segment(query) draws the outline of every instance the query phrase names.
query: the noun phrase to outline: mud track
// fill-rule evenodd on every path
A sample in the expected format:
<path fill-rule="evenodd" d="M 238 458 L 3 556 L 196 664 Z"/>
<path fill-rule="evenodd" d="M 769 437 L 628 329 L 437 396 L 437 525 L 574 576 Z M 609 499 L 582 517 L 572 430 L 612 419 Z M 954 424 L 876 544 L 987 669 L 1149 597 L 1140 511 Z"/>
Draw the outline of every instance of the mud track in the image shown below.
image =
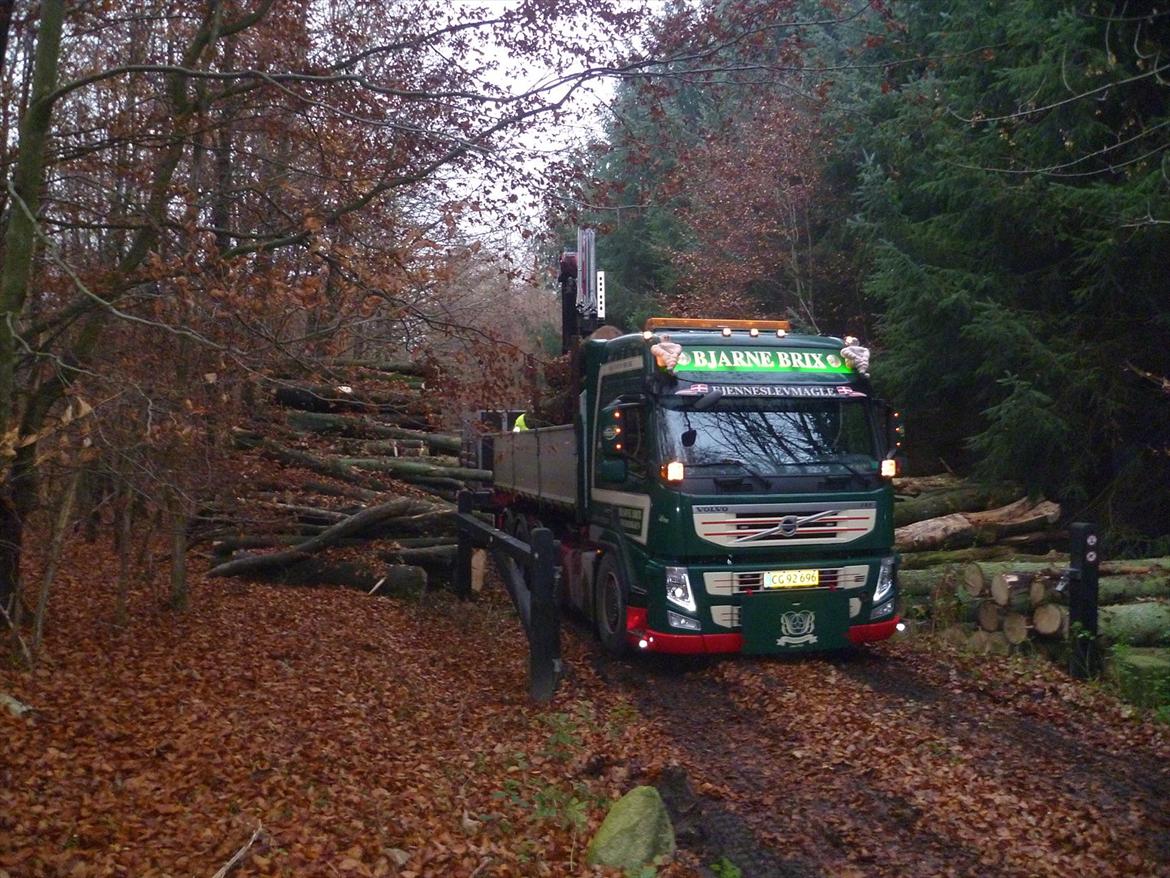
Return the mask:
<path fill-rule="evenodd" d="M 1163 735 L 1136 735 L 1111 700 L 1096 693 L 1115 709 L 1102 714 L 1075 702 L 1079 692 L 1057 672 L 1036 674 L 1005 661 L 974 668 L 959 657 L 887 645 L 843 658 L 677 661 L 645 656 L 617 661 L 595 653 L 594 666 L 602 677 L 625 693 L 672 738 L 681 767 L 659 783 L 678 824 L 680 844 L 695 851 L 704 864 L 726 857 L 748 878 L 856 875 L 929 876 L 1111 874 L 1170 875 L 1170 758 Z"/>

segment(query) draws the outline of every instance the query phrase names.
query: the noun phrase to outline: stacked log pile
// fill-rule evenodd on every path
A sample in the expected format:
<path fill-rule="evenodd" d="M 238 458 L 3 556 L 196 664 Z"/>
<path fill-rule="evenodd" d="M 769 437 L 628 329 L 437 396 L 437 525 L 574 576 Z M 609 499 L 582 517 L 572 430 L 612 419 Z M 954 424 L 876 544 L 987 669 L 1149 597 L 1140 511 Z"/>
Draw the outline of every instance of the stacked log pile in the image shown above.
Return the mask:
<path fill-rule="evenodd" d="M 980 652 L 1008 652 L 1025 644 L 1057 654 L 1073 633 L 1069 627 L 1067 566 L 1049 561 L 1037 562 L 978 562 L 902 572 L 903 610 L 911 620 L 921 620 L 940 632 L 946 641 Z M 1105 645 L 1170 646 L 1170 557 L 1105 563 L 1100 567 L 1099 592 L 1099 635 Z"/>
<path fill-rule="evenodd" d="M 278 471 L 278 478 L 253 479 L 243 475 L 239 495 L 203 517 L 213 527 L 200 536 L 211 546 L 212 577 L 246 576 L 284 583 L 340 585 L 384 593 L 416 592 L 434 578 L 449 579 L 455 561 L 454 500 L 459 489 L 481 487 L 490 480 L 491 472 L 459 466 L 460 437 L 433 429 L 437 415 L 426 392 L 422 367 L 407 363 L 374 364 L 340 361 L 333 364 L 336 385 L 281 380 L 247 429 L 237 429 L 233 437 L 246 473 Z"/>
<path fill-rule="evenodd" d="M 1029 549 L 1046 549 L 1054 543 L 1063 543 L 1067 537 L 1057 526 L 1061 513 L 1059 505 L 1049 501 L 1023 497 L 1020 490 L 1010 485 L 985 485 L 963 482 L 952 476 L 933 476 L 924 478 L 895 480 L 896 502 L 894 512 L 895 544 L 903 556 L 903 567 L 915 569 L 946 563 L 1013 557 Z"/>

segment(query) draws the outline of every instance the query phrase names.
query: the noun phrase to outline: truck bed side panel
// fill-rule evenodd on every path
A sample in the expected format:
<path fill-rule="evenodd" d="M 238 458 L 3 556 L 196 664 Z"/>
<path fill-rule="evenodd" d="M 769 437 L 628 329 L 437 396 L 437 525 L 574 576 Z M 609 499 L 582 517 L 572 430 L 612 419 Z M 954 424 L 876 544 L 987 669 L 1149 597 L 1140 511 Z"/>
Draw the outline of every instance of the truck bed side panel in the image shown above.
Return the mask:
<path fill-rule="evenodd" d="M 572 424 L 503 434 L 494 437 L 493 462 L 494 483 L 498 488 L 551 505 L 571 510 L 575 507 L 577 498 L 577 455 L 575 431 Z"/>

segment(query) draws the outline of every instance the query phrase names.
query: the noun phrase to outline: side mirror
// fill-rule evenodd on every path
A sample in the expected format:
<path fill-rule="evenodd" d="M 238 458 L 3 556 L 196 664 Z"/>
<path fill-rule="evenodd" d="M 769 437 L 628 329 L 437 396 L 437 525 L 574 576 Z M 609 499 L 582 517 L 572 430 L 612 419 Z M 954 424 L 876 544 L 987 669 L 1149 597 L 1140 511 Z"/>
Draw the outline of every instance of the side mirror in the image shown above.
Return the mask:
<path fill-rule="evenodd" d="M 600 482 L 613 484 L 624 483 L 628 476 L 628 467 L 627 462 L 624 458 L 616 457 L 606 457 L 598 461 L 597 477 Z"/>

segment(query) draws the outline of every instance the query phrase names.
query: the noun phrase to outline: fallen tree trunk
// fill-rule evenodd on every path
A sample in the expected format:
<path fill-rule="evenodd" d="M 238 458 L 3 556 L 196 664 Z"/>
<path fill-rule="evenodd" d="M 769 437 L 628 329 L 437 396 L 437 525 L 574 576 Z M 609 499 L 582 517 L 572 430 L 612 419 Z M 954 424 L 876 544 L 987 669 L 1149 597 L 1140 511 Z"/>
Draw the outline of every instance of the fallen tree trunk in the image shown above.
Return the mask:
<path fill-rule="evenodd" d="M 386 373 L 394 373 L 419 378 L 427 376 L 427 365 L 409 361 L 386 361 L 344 358 L 340 358 L 327 361 L 324 366 L 334 368 L 363 368 Z"/>
<path fill-rule="evenodd" d="M 998 561 L 1014 563 L 1041 563 L 1052 564 L 1060 561 L 1041 555 L 1023 554 L 1011 546 L 994 545 L 948 550 L 902 551 L 901 570 L 918 570 L 941 565 L 953 565 L 971 561 Z M 1067 556 L 1059 560 L 1067 562 Z"/>
<path fill-rule="evenodd" d="M 924 494 L 916 498 L 896 503 L 894 510 L 894 524 L 898 527 L 956 512 L 985 510 L 1011 501 L 1019 496 L 1020 489 L 1007 485 L 966 485 L 961 487 Z"/>
<path fill-rule="evenodd" d="M 404 547 L 400 549 L 392 549 L 379 552 L 379 557 L 384 560 L 399 563 L 415 564 L 420 566 L 447 569 L 453 568 L 457 555 L 457 545 L 438 545 L 426 547 Z"/>
<path fill-rule="evenodd" d="M 1057 520 L 1060 514 L 1060 505 L 1048 501 L 1032 502 L 1025 498 L 995 509 L 978 512 L 958 512 L 916 522 L 895 529 L 895 544 L 899 549 L 912 550 L 934 549 L 952 545 L 994 543 L 1004 538 L 1045 528 Z"/>
<path fill-rule="evenodd" d="M 221 556 L 226 556 L 241 550 L 267 548 L 282 546 L 296 546 L 306 541 L 306 534 L 274 534 L 270 535 L 253 535 L 226 537 L 214 540 L 211 548 L 214 555 Z M 338 547 L 350 547 L 369 544 L 369 539 L 351 537 L 335 540 L 332 545 Z"/>
<path fill-rule="evenodd" d="M 369 418 L 324 413 L 290 412 L 286 418 L 291 428 L 304 432 L 331 433 L 356 438 L 415 439 L 423 441 L 432 450 L 458 454 L 461 449 L 461 438 L 453 434 L 435 433 L 419 430 L 414 430 L 377 423 Z"/>
<path fill-rule="evenodd" d="M 963 487 L 963 480 L 949 472 L 935 475 L 914 477 L 906 476 L 898 476 L 893 479 L 893 487 L 896 494 L 914 496 L 945 491 L 957 490 Z"/>
<path fill-rule="evenodd" d="M 350 469 L 372 470 L 406 476 L 439 477 L 470 481 L 492 481 L 492 472 L 487 470 L 432 464 L 409 459 L 379 458 L 339 458 L 338 462 Z"/>
<path fill-rule="evenodd" d="M 1098 629 L 1100 636 L 1110 643 L 1119 643 L 1134 646 L 1170 646 L 1170 604 L 1149 602 L 1110 606 L 1101 606 L 1098 610 Z"/>
<path fill-rule="evenodd" d="M 422 514 L 432 515 L 438 511 L 433 504 L 410 498 L 398 498 L 389 502 L 364 510 L 287 550 L 266 555 L 250 556 L 232 560 L 211 569 L 208 574 L 215 577 L 247 575 L 262 571 L 288 567 L 331 545 L 340 538 L 356 535 L 385 522 L 389 519 Z M 441 512 L 447 516 L 452 515 L 454 510 L 446 509 Z"/>
<path fill-rule="evenodd" d="M 337 586 L 355 589 L 371 594 L 402 597 L 416 595 L 427 587 L 429 579 L 427 571 L 418 566 L 398 564 L 382 565 L 372 568 L 341 561 L 333 561 L 314 557 L 287 568 L 260 572 L 256 577 L 262 581 L 283 585 L 305 587 Z"/>

